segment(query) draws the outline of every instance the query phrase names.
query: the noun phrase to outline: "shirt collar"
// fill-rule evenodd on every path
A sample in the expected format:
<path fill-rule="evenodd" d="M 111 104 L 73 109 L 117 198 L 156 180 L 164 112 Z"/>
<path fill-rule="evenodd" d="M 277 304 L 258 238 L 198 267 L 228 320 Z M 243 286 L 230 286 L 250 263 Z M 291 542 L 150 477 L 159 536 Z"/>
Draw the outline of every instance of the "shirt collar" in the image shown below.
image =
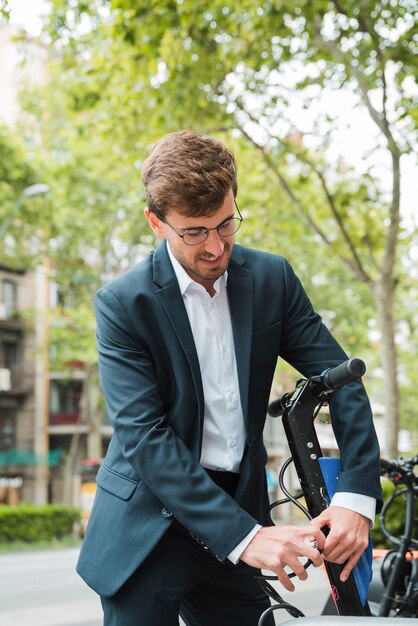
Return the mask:
<path fill-rule="evenodd" d="M 169 257 L 173 266 L 182 296 L 184 296 L 187 290 L 191 288 L 200 288 L 206 291 L 204 287 L 192 279 L 175 257 L 170 248 L 168 241 L 166 240 L 167 249 Z M 226 270 L 225 273 L 214 282 L 215 296 L 221 291 L 227 283 L 228 274 Z"/>

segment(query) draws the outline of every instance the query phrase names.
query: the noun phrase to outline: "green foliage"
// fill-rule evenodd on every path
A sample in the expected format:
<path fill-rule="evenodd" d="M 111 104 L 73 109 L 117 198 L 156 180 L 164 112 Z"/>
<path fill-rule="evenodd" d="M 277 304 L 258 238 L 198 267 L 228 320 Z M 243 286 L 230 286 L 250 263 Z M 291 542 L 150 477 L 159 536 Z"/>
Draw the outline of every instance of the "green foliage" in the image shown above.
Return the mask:
<path fill-rule="evenodd" d="M 0 125 L 0 223 L 3 231 L 0 241 L 0 262 L 13 266 L 24 267 L 31 264 L 41 244 L 41 238 L 37 232 L 41 221 L 38 212 L 40 207 L 39 198 L 27 198 L 24 202 L 21 193 L 29 186 L 39 182 L 36 160 L 30 159 L 23 143 L 15 132 Z"/>
<path fill-rule="evenodd" d="M 382 264 L 389 202 L 370 166 L 367 153 L 360 169 L 339 158 L 332 162 L 327 154 L 334 144 L 338 112 L 321 111 L 321 94 L 345 88 L 355 96 L 354 104 L 359 110 L 370 100 L 369 90 L 385 89 L 386 73 L 393 75 L 395 95 L 405 101 L 402 116 L 395 96 L 390 102 L 390 125 L 399 138 L 398 150 L 408 150 L 416 134 L 412 102 L 407 79 L 414 75 L 413 45 L 406 34 L 411 30 L 412 3 L 406 0 L 394 6 L 383 3 L 345 3 L 343 7 L 330 1 L 267 3 L 239 2 L 165 2 L 117 0 L 73 3 L 70 12 L 65 2 L 55 0 L 50 35 L 60 46 L 61 85 L 80 139 L 87 148 L 93 135 L 100 154 L 137 155 L 130 160 L 140 164 L 147 144 L 166 132 L 187 126 L 214 132 L 239 128 L 248 141 L 258 135 L 257 144 L 263 148 L 266 163 L 276 179 L 276 192 L 271 184 L 269 205 L 277 193 L 277 176 L 286 178 L 293 197 L 285 223 L 299 221 L 299 229 L 312 225 L 317 231 L 304 237 L 323 254 L 340 260 L 359 277 L 359 263 L 370 279 L 375 279 Z M 298 115 L 311 137 L 296 133 L 291 109 L 318 111 L 315 118 Z M 382 140 L 376 136 L 376 152 L 383 151 Z M 385 112 L 376 110 L 371 116 L 377 121 Z M 293 230 L 292 246 L 297 246 L 298 236 Z M 268 245 L 268 234 L 263 235 L 262 246 Z M 340 223 L 344 224 L 346 236 L 341 236 Z M 359 261 L 353 263 L 353 248 Z"/>
<path fill-rule="evenodd" d="M 282 3 L 242 1 L 100 0 L 52 0 L 48 29 L 52 58 L 48 88 L 27 96 L 23 133 L 39 133 L 46 182 L 51 186 L 50 256 L 67 305 L 54 312 L 51 339 L 59 348 L 58 361 L 79 360 L 94 353 L 91 316 L 87 313 L 96 287 L 137 260 L 154 241 L 141 214 L 145 201 L 138 174 L 150 144 L 168 132 L 188 127 L 218 135 L 234 148 L 240 165 L 238 202 L 246 219 L 237 241 L 286 255 L 301 276 L 316 308 L 348 352 L 366 359 L 370 369 L 376 369 L 381 342 L 368 332 L 376 326 L 375 284 L 398 284 L 397 320 L 409 324 L 411 341 L 400 345 L 402 388 L 410 394 L 417 381 L 414 291 L 417 282 L 408 256 L 412 247 L 411 232 L 399 224 L 396 171 L 382 175 L 382 164 L 395 163 L 404 153 L 412 153 L 417 143 L 416 97 L 412 85 L 416 71 L 414 16 L 416 8 L 412 0 L 338 3 L 330 0 L 286 0 Z M 338 144 L 340 132 L 367 116 L 371 122 L 355 156 L 345 154 Z M 407 424 L 413 421 L 410 403 L 403 400 Z M 376 388 L 382 388 L 381 378 L 376 377 Z"/>
<path fill-rule="evenodd" d="M 94 342 L 95 332 L 95 321 L 92 303 L 87 301 L 74 308 L 70 307 L 56 308 L 51 311 L 51 319 L 49 340 L 50 344 L 54 347 L 50 355 L 50 366 L 52 370 L 62 370 L 71 367 L 71 363 L 81 361 L 84 363 L 97 363 L 97 353 Z"/>
<path fill-rule="evenodd" d="M 0 505 L 0 543 L 6 543 L 18 541 L 22 541 L 30 543 L 42 540 L 50 540 L 63 537 L 72 534 L 73 530 L 75 524 L 79 524 L 81 520 L 81 514 L 78 508 L 56 505 L 47 505 L 38 507 L 27 504 L 21 504 L 16 506 Z"/>
<path fill-rule="evenodd" d="M 401 495 L 395 499 L 388 509 L 385 519 L 385 525 L 390 533 L 394 536 L 398 538 L 403 534 L 405 522 L 405 506 L 406 500 L 405 496 Z M 375 519 L 374 527 L 371 532 L 373 546 L 377 548 L 393 548 L 394 544 L 389 541 L 382 532 L 378 514 Z M 395 490 L 393 483 L 387 479 L 383 479 L 382 484 L 383 499 L 385 503 L 391 497 Z M 415 518 L 418 514 L 418 500 L 415 498 Z M 416 532 L 414 538 L 417 539 Z"/>
<path fill-rule="evenodd" d="M 2 210 L 4 205 L 9 199 L 9 202 L 17 197 L 17 194 L 30 184 L 36 182 L 33 177 L 34 173 L 26 159 L 23 147 L 18 141 L 16 136 L 10 130 L 5 127 L 0 126 L 0 177 L 1 185 L 0 189 Z"/>
<path fill-rule="evenodd" d="M 3 21 L 7 22 L 9 20 L 11 8 L 8 0 L 0 0 L 0 25 L 2 21 Z"/>

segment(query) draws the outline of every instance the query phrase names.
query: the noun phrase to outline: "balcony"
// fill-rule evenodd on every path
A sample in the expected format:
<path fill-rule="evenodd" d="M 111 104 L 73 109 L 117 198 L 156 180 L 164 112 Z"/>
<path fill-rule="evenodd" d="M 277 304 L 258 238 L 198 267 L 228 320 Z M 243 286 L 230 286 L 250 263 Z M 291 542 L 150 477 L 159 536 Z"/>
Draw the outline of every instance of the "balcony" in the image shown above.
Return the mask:
<path fill-rule="evenodd" d="M 24 330 L 24 323 L 22 319 L 16 316 L 10 317 L 0 317 L 0 337 L 7 337 L 12 336 L 14 339 L 22 335 Z"/>
<path fill-rule="evenodd" d="M 50 412 L 49 421 L 50 425 L 74 425 L 78 423 L 80 417 L 79 412 L 74 411 L 72 412 Z"/>
<path fill-rule="evenodd" d="M 18 368 L 13 371 L 7 368 L 0 368 L 0 407 L 10 409 L 16 409 L 19 404 L 31 390 L 28 385 L 25 385 L 23 372 L 22 368 Z"/>
<path fill-rule="evenodd" d="M 12 387 L 11 377 L 11 370 L 7 368 L 0 368 L 0 392 L 3 391 L 10 391 Z"/>

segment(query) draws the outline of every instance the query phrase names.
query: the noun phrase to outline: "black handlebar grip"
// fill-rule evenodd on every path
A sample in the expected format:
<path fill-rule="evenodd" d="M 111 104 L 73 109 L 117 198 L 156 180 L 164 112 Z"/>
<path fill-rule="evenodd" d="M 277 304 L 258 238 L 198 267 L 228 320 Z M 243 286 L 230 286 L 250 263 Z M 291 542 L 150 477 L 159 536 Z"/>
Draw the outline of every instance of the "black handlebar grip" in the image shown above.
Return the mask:
<path fill-rule="evenodd" d="M 382 471 L 385 472 L 390 472 L 400 470 L 400 468 L 399 464 L 393 461 L 389 461 L 381 458 L 380 461 L 380 466 Z"/>
<path fill-rule="evenodd" d="M 324 384 L 327 389 L 333 390 L 338 389 L 348 383 L 364 375 L 366 368 L 365 362 L 358 358 L 354 358 L 346 361 L 335 367 L 327 370 L 321 376 Z"/>
<path fill-rule="evenodd" d="M 267 412 L 270 417 L 280 417 L 283 413 L 284 409 L 280 397 L 280 399 L 273 401 L 268 405 Z"/>
<path fill-rule="evenodd" d="M 288 392 L 283 394 L 280 398 L 272 402 L 268 405 L 267 412 L 270 417 L 280 417 L 283 413 L 287 403 L 289 399 L 293 394 Z"/>

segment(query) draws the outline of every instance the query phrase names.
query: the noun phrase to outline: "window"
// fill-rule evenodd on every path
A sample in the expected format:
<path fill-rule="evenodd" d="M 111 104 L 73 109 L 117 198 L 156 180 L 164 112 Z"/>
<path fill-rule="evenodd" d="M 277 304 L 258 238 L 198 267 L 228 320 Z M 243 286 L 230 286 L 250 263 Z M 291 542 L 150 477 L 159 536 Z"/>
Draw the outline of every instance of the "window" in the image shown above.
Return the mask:
<path fill-rule="evenodd" d="M 2 411 L 2 415 L 0 421 L 0 448 L 1 452 L 7 451 L 14 447 L 15 443 L 15 422 L 13 412 L 6 409 Z"/>
<path fill-rule="evenodd" d="M 74 295 L 74 289 L 69 285 L 62 285 L 52 280 L 49 285 L 49 304 L 51 309 L 58 308 L 67 309 L 76 306 L 76 301 Z"/>
<path fill-rule="evenodd" d="M 18 348 L 17 343 L 13 342 L 3 342 L 3 366 L 13 372 L 16 368 L 18 364 Z"/>
<path fill-rule="evenodd" d="M 0 308 L 0 314 L 4 319 L 8 319 L 13 316 L 17 308 L 17 291 L 16 284 L 9 280 L 4 280 L 2 287 L 2 301 L 3 305 L 2 310 Z"/>
<path fill-rule="evenodd" d="M 79 418 L 79 403 L 82 390 L 82 381 L 72 381 L 68 382 L 52 380 L 50 384 L 50 424 L 72 424 L 77 422 Z"/>

